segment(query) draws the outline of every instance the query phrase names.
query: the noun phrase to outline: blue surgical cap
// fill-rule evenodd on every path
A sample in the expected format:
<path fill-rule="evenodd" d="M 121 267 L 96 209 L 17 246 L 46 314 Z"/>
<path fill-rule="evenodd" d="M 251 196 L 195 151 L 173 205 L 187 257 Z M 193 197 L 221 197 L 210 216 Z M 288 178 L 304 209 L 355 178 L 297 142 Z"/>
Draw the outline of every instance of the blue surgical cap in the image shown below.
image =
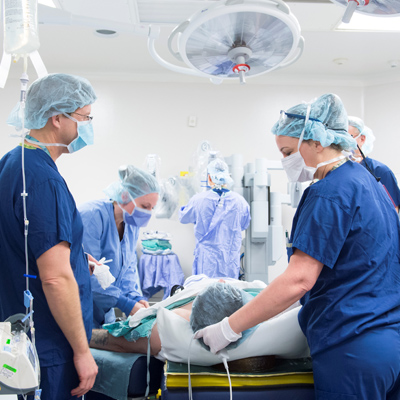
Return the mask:
<path fill-rule="evenodd" d="M 220 159 L 216 159 L 209 163 L 207 167 L 207 173 L 210 175 L 211 179 L 215 184 L 220 185 L 232 184 L 234 182 L 233 181 L 229 174 L 229 170 L 227 165 L 224 161 Z"/>
<path fill-rule="evenodd" d="M 200 292 L 197 296 L 193 303 L 192 312 L 190 318 L 190 323 L 193 333 L 208 326 L 219 322 L 226 317 L 228 317 L 251 300 L 253 296 L 243 290 L 224 282 L 215 282 Z M 242 333 L 242 338 L 238 341 L 230 344 L 226 349 L 235 348 L 253 332 L 256 326 L 247 330 Z M 200 343 L 208 349 L 208 348 L 201 339 Z"/>
<path fill-rule="evenodd" d="M 49 118 L 58 113 L 70 113 L 95 102 L 97 98 L 93 88 L 88 80 L 81 77 L 67 74 L 57 73 L 44 76 L 32 83 L 27 92 L 25 110 L 25 128 L 30 129 L 40 129 L 45 126 Z M 22 127 L 22 122 L 20 116 L 20 102 L 14 108 L 10 114 L 7 121 L 8 125 L 15 126 L 19 131 Z"/>
<path fill-rule="evenodd" d="M 352 116 L 348 116 L 348 124 L 358 129 L 361 134 L 361 135 L 365 136 L 365 141 L 362 147 L 362 152 L 366 155 L 372 152 L 373 148 L 373 142 L 375 141 L 375 137 L 371 129 L 366 126 L 365 125 L 363 120 L 357 117 Z"/>
<path fill-rule="evenodd" d="M 157 179 L 149 173 L 132 165 L 124 165 L 119 168 L 119 174 L 120 180 L 113 183 L 104 190 L 105 193 L 109 198 L 122 204 L 127 204 L 133 199 L 152 193 L 160 193 L 160 188 Z"/>
<path fill-rule="evenodd" d="M 337 95 L 328 93 L 321 96 L 310 104 L 310 113 L 309 117 L 314 120 L 309 119 L 306 125 L 303 140 L 310 140 L 319 141 L 323 147 L 327 147 L 333 144 L 337 144 L 344 150 L 349 150 L 357 148 L 357 143 L 348 132 L 348 119 L 346 111 L 341 100 Z M 297 117 L 289 116 L 287 114 L 306 116 L 308 104 L 302 103 L 291 108 L 286 112 L 282 112 L 279 121 L 275 123 L 272 129 L 272 134 L 299 138 L 304 127 L 305 120 Z"/>

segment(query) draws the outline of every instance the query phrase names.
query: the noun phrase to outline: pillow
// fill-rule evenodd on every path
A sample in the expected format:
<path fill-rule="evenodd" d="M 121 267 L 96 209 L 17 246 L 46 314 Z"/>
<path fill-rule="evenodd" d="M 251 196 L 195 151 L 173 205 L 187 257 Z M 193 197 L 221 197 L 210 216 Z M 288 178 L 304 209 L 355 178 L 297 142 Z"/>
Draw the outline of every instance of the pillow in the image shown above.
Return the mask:
<path fill-rule="evenodd" d="M 309 357 L 309 350 L 306 338 L 302 332 L 299 325 L 297 315 L 302 306 L 299 306 L 260 324 L 248 338 L 237 347 L 227 351 L 230 360 L 235 360 L 250 357 L 269 355 L 273 355 L 283 358 L 291 359 Z M 192 339 L 193 333 L 189 322 L 171 311 L 161 307 L 157 312 L 157 322 L 162 348 L 156 357 L 161 360 L 167 360 L 175 362 L 188 363 L 189 353 L 189 346 Z M 198 340 L 193 339 L 190 348 L 190 363 L 195 365 L 208 366 L 221 363 L 221 357 L 213 354 L 201 346 Z"/>

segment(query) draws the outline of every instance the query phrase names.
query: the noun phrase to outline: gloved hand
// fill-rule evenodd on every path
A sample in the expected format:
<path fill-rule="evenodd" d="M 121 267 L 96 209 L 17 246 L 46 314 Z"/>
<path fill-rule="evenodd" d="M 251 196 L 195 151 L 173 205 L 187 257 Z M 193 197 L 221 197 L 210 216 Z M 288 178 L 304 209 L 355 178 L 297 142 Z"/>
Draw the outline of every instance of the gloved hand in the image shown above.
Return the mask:
<path fill-rule="evenodd" d="M 217 324 L 211 325 L 196 332 L 194 338 L 196 339 L 203 338 L 204 343 L 210 347 L 210 351 L 215 354 L 219 351 L 227 346 L 231 343 L 236 341 L 243 336 L 241 333 L 238 334 L 233 331 L 229 324 L 228 317 L 226 317 Z"/>

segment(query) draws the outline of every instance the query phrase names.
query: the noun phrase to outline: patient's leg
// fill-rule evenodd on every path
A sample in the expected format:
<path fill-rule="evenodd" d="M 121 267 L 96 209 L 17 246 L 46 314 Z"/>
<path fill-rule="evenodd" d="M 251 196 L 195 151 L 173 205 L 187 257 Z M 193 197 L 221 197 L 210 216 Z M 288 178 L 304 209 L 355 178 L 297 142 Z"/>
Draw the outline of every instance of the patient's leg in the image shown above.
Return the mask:
<path fill-rule="evenodd" d="M 92 337 L 90 341 L 90 347 L 103 350 L 107 350 L 116 352 L 133 353 L 147 354 L 148 346 L 148 338 L 140 338 L 136 341 L 129 341 L 122 337 L 114 337 L 106 329 L 94 329 L 92 332 Z M 161 346 L 156 323 L 152 330 L 150 341 L 151 355 L 155 355 L 161 350 Z"/>
<path fill-rule="evenodd" d="M 113 337 L 106 329 L 94 329 L 92 332 L 92 337 L 90 343 L 90 347 L 93 348 L 118 352 L 147 354 L 148 344 L 148 338 L 139 338 L 136 342 L 128 341 L 123 337 Z M 150 338 L 151 355 L 157 355 L 161 349 L 161 344 L 157 324 L 154 324 Z M 190 318 L 192 303 L 172 311 L 187 320 L 191 319 Z"/>

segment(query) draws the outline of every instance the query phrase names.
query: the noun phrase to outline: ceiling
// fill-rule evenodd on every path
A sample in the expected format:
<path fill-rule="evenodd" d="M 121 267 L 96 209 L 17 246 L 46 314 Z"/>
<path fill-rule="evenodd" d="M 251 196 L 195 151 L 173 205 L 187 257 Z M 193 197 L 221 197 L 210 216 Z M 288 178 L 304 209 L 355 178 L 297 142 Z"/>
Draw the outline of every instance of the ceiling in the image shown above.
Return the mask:
<path fill-rule="evenodd" d="M 179 62 L 169 53 L 167 43 L 169 35 L 173 28 L 188 18 L 195 12 L 216 2 L 209 0 L 53 0 L 59 8 L 51 8 L 40 4 L 38 11 L 40 47 L 39 52 L 49 72 L 63 72 L 80 74 L 89 78 L 105 78 L 115 80 L 189 82 L 210 82 L 205 78 L 192 77 L 167 70 L 155 62 L 147 49 L 147 36 L 149 24 L 161 26 L 161 34 L 155 45 L 158 53 L 169 62 L 185 67 L 183 63 Z M 333 82 L 338 84 L 365 85 L 400 81 L 400 32 L 344 32 L 335 30 L 344 12 L 344 8 L 327 0 L 293 0 L 286 2 L 299 23 L 305 42 L 304 52 L 298 61 L 288 67 L 255 77 L 246 79 L 248 84 L 266 83 L 312 83 Z M 117 35 L 110 37 L 102 37 L 95 33 L 95 29 L 116 29 Z M 11 66 L 10 77 L 20 76 L 22 66 L 17 64 Z M 393 67 L 394 61 L 398 60 L 398 67 Z M 30 66 L 30 74 L 36 75 Z"/>

